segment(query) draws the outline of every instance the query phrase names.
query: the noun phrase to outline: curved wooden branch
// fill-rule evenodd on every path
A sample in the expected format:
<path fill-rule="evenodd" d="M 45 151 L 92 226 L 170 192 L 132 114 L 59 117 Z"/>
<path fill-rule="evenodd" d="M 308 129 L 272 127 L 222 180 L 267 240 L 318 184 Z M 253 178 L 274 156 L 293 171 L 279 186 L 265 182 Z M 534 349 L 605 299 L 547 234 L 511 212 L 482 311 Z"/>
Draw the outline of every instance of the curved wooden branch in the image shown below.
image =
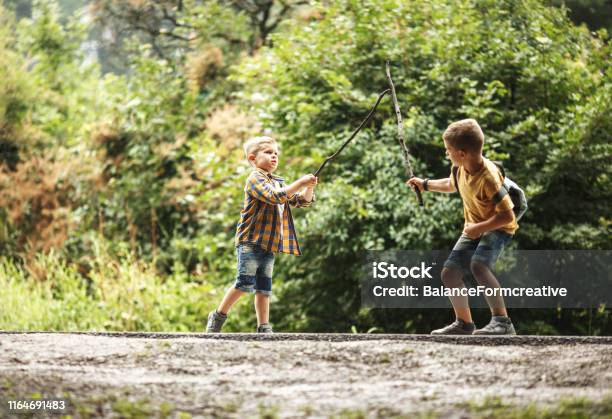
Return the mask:
<path fill-rule="evenodd" d="M 410 179 L 414 176 L 411 164 L 409 151 L 404 140 L 403 125 L 401 113 L 393 82 L 391 77 L 389 61 L 386 61 L 386 73 L 389 84 L 397 120 L 398 134 L 398 138 L 402 151 L 406 175 Z M 424 205 L 421 193 L 419 189 L 415 187 L 415 191 L 419 205 L 424 207 Z"/>
<path fill-rule="evenodd" d="M 346 141 L 342 145 L 335 153 L 328 157 L 326 159 L 323 163 L 317 170 L 313 175 L 318 176 L 325 166 L 337 156 L 348 144 L 360 131 L 363 127 L 371 118 L 374 114 L 379 104 L 383 97 L 391 91 L 390 89 L 387 89 L 380 94 L 374 106 L 370 110 L 368 114 L 358 127 Z"/>

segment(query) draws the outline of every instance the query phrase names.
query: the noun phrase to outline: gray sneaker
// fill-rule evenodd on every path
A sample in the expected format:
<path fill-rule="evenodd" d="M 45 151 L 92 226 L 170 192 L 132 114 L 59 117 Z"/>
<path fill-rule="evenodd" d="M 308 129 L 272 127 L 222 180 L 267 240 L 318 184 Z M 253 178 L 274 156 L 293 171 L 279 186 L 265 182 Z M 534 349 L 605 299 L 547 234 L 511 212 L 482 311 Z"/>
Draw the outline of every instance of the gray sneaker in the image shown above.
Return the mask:
<path fill-rule="evenodd" d="M 434 330 L 431 333 L 431 335 L 472 335 L 475 329 L 474 323 L 467 323 L 460 319 L 456 319 L 452 324 L 448 325 L 443 328 Z"/>
<path fill-rule="evenodd" d="M 509 317 L 499 316 L 493 316 L 489 324 L 482 328 L 474 331 L 474 335 L 516 335 L 515 329 Z"/>
<path fill-rule="evenodd" d="M 208 333 L 220 333 L 224 323 L 227 319 L 227 315 L 222 315 L 224 314 L 218 313 L 216 310 L 208 314 L 208 319 L 206 331 Z"/>
<path fill-rule="evenodd" d="M 257 329 L 257 333 L 273 333 L 273 330 L 270 324 L 266 323 L 259 325 Z"/>

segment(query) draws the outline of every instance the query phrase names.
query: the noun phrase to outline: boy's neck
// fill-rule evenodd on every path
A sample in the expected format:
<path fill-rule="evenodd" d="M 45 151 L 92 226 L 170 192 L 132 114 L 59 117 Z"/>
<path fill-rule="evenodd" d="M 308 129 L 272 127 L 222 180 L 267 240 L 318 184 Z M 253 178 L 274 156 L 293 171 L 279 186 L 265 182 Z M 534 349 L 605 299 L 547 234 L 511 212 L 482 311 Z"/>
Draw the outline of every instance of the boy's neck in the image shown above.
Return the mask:
<path fill-rule="evenodd" d="M 263 172 L 264 172 L 269 175 L 273 175 L 271 174 L 273 173 L 266 170 L 263 168 L 255 166 L 256 168 L 257 169 Z"/>
<path fill-rule="evenodd" d="M 482 154 L 481 154 L 476 157 L 472 159 L 467 159 L 464 163 L 464 167 L 468 174 L 472 175 L 477 173 L 483 168 L 484 164 L 484 160 Z"/>

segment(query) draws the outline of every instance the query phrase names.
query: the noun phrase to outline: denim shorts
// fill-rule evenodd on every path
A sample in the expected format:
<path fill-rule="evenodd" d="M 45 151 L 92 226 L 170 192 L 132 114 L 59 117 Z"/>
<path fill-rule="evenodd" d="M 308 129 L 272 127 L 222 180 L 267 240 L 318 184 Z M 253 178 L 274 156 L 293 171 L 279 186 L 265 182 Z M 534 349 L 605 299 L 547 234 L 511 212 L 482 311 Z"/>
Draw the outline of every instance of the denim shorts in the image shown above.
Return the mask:
<path fill-rule="evenodd" d="M 253 244 L 247 243 L 238 244 L 237 251 L 237 268 L 238 272 L 234 287 L 239 290 L 252 293 L 256 292 L 267 295 L 272 295 L 272 277 L 274 262 L 274 253 L 265 250 Z"/>
<path fill-rule="evenodd" d="M 486 233 L 478 239 L 471 239 L 466 234 L 462 234 L 456 243 L 444 265 L 447 268 L 455 268 L 469 272 L 472 261 L 479 262 L 492 269 L 503 250 L 506 245 L 512 240 L 513 236 L 500 230 L 495 230 Z"/>

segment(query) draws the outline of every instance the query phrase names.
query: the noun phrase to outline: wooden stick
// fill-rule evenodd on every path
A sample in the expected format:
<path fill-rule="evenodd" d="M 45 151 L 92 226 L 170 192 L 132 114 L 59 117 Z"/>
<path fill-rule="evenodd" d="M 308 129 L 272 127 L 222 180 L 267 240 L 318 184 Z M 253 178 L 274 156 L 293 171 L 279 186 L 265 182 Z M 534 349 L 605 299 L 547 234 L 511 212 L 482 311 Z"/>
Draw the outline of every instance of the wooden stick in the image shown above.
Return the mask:
<path fill-rule="evenodd" d="M 394 85 L 391 77 L 389 61 L 386 61 L 386 73 L 389 84 L 397 120 L 398 134 L 398 140 L 401 146 L 405 169 L 406 176 L 410 179 L 414 176 L 411 164 L 409 151 L 405 143 L 404 138 L 402 117 Z M 415 191 L 419 205 L 424 207 L 424 204 L 420 190 L 416 186 Z"/>
<path fill-rule="evenodd" d="M 386 94 L 390 93 L 390 88 L 380 93 L 375 104 L 371 109 L 366 117 L 352 134 L 333 155 L 329 156 L 317 170 L 314 174 L 314 176 L 318 176 L 325 166 L 337 156 L 348 144 L 360 131 L 363 127 L 371 118 L 374 114 L 379 104 L 382 99 Z"/>

